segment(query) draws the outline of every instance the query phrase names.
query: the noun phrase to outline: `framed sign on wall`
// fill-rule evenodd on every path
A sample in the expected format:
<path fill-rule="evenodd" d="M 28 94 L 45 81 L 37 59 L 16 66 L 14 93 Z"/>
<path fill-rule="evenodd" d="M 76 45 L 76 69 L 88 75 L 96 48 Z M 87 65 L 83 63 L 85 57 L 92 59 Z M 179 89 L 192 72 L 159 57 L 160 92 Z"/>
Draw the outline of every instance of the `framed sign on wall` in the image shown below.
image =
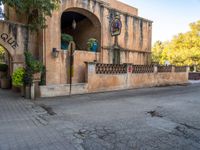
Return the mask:
<path fill-rule="evenodd" d="M 122 23 L 119 15 L 116 15 L 114 19 L 112 20 L 110 30 L 112 36 L 117 36 L 121 34 Z"/>

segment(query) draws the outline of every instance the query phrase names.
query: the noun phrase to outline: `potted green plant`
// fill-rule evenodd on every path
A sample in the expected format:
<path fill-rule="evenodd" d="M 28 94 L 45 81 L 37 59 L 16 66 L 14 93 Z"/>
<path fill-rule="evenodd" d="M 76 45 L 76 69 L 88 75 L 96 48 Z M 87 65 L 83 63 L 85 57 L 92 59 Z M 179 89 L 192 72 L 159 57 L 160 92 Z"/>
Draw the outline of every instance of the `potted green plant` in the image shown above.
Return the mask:
<path fill-rule="evenodd" d="M 24 76 L 25 72 L 24 68 L 20 68 L 22 67 L 18 68 L 13 72 L 12 77 L 12 84 L 14 88 L 19 88 L 21 92 L 22 96 L 24 96 Z"/>
<path fill-rule="evenodd" d="M 88 50 L 93 52 L 97 52 L 98 48 L 98 42 L 95 38 L 92 38 L 88 39 L 87 46 L 88 44 Z"/>
<path fill-rule="evenodd" d="M 73 41 L 73 37 L 71 35 L 63 33 L 62 35 L 61 33 L 61 49 L 66 50 L 68 49 L 69 42 L 72 41 Z"/>
<path fill-rule="evenodd" d="M 32 84 L 32 80 L 40 80 L 41 78 L 41 73 L 43 69 L 44 66 L 43 65 L 41 62 L 33 58 L 32 54 L 29 52 L 25 52 L 25 60 L 26 64 L 25 73 L 25 77 L 26 77 L 28 78 L 24 80 L 26 80 L 25 84 L 26 83 L 30 85 Z"/>
<path fill-rule="evenodd" d="M 25 89 L 25 97 L 29 99 L 30 97 L 31 99 L 31 87 L 33 83 L 33 82 L 37 81 L 37 82 L 41 81 L 41 78 L 42 74 L 40 73 L 43 73 L 43 78 L 45 78 L 44 75 L 45 74 L 44 65 L 39 61 L 34 58 L 30 52 L 26 52 L 24 53 L 25 57 L 25 64 L 26 62 L 25 69 L 24 79 Z"/>
<path fill-rule="evenodd" d="M 40 81 L 41 79 L 41 74 L 43 67 L 43 65 L 40 61 L 34 60 L 32 64 L 33 79 L 33 80 L 37 80 Z"/>

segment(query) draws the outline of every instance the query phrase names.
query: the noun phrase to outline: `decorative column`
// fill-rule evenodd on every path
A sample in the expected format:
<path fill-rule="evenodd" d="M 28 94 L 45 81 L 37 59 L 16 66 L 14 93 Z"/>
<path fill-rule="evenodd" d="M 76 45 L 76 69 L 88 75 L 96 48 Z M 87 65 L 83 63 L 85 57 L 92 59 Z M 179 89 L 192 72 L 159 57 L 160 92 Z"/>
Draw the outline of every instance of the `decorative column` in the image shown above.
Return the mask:
<path fill-rule="evenodd" d="M 175 67 L 177 66 L 172 66 L 172 73 L 176 72 L 175 71 Z"/>
<path fill-rule="evenodd" d="M 125 88 L 132 88 L 130 83 L 132 82 L 130 81 L 132 76 L 133 70 L 133 65 L 131 64 L 127 64 L 127 78 L 126 85 L 127 87 Z"/>
<path fill-rule="evenodd" d="M 154 65 L 154 73 L 158 73 L 158 66 L 156 65 Z"/>

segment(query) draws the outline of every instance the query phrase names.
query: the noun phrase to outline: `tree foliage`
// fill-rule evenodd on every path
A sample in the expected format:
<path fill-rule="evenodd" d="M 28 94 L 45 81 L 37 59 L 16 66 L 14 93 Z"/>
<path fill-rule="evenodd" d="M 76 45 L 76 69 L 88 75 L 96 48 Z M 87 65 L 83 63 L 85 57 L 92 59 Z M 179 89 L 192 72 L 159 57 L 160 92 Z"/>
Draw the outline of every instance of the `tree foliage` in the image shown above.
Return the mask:
<path fill-rule="evenodd" d="M 200 66 L 200 20 L 198 21 L 190 24 L 190 31 L 189 31 L 185 33 L 181 33 L 175 36 L 174 37 L 171 41 L 167 42 L 165 42 L 157 41 L 154 45 L 152 49 L 152 59 L 154 62 L 158 62 L 160 64 L 164 64 L 166 60 L 167 61 L 168 61 L 173 65 L 182 65 L 180 66 L 187 65 L 195 65 Z"/>
<path fill-rule="evenodd" d="M 0 4 L 5 4 L 9 7 L 14 8 L 14 9 L 18 15 L 22 15 L 26 17 L 27 24 L 32 30 L 36 30 L 47 27 L 46 22 L 46 16 L 51 16 L 54 9 L 55 10 L 57 8 L 60 2 L 60 0 L 0 0 Z"/>

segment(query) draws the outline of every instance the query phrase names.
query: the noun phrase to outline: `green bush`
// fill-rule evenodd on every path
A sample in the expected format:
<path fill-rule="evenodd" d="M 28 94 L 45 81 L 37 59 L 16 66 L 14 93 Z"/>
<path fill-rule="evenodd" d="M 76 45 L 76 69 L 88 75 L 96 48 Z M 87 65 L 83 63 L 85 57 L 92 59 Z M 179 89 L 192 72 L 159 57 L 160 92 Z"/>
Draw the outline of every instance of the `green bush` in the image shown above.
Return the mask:
<path fill-rule="evenodd" d="M 5 72 L 8 70 L 8 65 L 6 64 L 0 64 L 0 71 Z"/>
<path fill-rule="evenodd" d="M 37 73 L 42 71 L 43 65 L 41 62 L 37 61 L 33 61 L 32 64 L 32 69 L 33 73 Z"/>
<path fill-rule="evenodd" d="M 44 65 L 39 61 L 34 58 L 30 52 L 25 52 L 24 55 L 25 55 L 25 59 L 26 65 L 25 70 L 24 81 L 25 85 L 31 86 L 32 84 L 33 78 L 33 74 L 35 73 L 42 72 L 44 67 Z"/>
<path fill-rule="evenodd" d="M 25 52 L 25 58 L 26 66 L 30 68 L 32 72 L 33 73 L 37 73 L 42 71 L 43 65 L 41 62 L 33 58 L 32 54 L 29 52 Z"/>
<path fill-rule="evenodd" d="M 15 70 L 12 76 L 12 83 L 15 87 L 19 87 L 23 86 L 24 82 L 24 76 L 25 72 L 24 68 L 19 68 Z"/>

